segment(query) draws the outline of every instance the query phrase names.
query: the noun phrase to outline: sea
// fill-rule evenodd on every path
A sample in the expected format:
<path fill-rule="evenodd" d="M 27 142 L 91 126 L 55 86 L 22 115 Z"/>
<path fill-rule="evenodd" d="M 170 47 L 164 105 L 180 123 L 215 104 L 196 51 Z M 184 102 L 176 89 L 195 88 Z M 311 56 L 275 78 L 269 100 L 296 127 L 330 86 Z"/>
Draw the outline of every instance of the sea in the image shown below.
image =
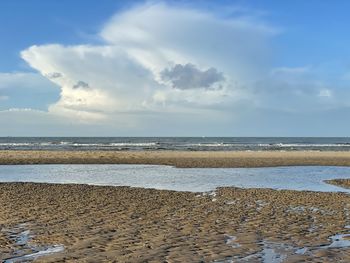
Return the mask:
<path fill-rule="evenodd" d="M 0 150 L 77 150 L 128 151 L 139 151 L 143 150 L 148 151 L 155 150 L 159 151 L 166 150 L 174 151 L 178 150 L 187 151 L 331 151 L 346 151 L 350 150 L 350 137 L 0 137 Z"/>

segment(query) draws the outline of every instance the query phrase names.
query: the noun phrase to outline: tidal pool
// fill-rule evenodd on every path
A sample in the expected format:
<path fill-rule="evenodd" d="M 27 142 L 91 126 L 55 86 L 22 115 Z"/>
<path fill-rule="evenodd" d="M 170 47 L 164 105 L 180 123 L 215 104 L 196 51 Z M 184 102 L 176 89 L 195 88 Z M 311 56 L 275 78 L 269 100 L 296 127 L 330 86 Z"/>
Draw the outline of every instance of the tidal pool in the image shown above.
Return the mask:
<path fill-rule="evenodd" d="M 310 166 L 275 167 L 263 168 L 177 168 L 169 166 L 153 165 L 76 165 L 0 165 L 0 182 L 25 182 L 48 183 L 73 184 L 82 184 L 139 187 L 172 190 L 180 191 L 203 192 L 215 190 L 217 187 L 228 186 L 247 188 L 265 188 L 330 192 L 350 192 L 350 190 L 325 183 L 324 180 L 340 178 L 350 178 L 350 167 Z"/>

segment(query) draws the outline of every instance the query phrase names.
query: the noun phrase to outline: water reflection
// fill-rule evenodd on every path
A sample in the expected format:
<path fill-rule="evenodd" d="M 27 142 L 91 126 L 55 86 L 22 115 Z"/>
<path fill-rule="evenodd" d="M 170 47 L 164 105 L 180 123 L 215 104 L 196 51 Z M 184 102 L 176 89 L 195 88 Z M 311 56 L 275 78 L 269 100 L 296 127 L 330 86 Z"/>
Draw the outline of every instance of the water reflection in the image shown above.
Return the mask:
<path fill-rule="evenodd" d="M 69 183 L 118 186 L 127 186 L 151 188 L 184 191 L 201 192 L 210 191 L 220 186 L 232 186 L 246 188 L 265 188 L 320 191 L 336 191 L 349 192 L 349 190 L 322 182 L 327 179 L 344 178 L 350 178 L 350 167 L 333 167 L 311 166 L 256 168 L 177 168 L 168 166 L 150 165 L 15 165 L 2 165 L 0 168 L 0 182 L 29 182 L 52 183 Z"/>

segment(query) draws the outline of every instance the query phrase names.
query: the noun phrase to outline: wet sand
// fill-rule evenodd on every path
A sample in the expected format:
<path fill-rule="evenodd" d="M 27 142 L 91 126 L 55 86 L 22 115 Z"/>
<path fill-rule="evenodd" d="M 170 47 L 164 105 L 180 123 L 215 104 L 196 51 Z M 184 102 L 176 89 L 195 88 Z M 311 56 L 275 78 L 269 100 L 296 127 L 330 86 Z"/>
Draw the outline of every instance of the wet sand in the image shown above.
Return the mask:
<path fill-rule="evenodd" d="M 110 187 L 79 185 L 65 185 L 22 183 L 1 183 L 0 188 L 0 261 L 15 256 L 17 251 L 23 251 L 23 247 L 14 236 L 22 234 L 15 231 L 29 231 L 31 236 L 27 248 L 64 246 L 64 251 L 37 258 L 37 262 L 210 262 L 228 260 L 235 262 L 260 262 L 264 259 L 269 263 L 282 258 L 286 262 L 350 262 L 350 241 L 346 239 L 350 233 L 350 196 L 343 193 L 330 193 L 287 191 L 264 189 L 221 188 L 212 194 L 182 192 L 124 187 Z M 0 164 L 162 164 L 180 167 L 255 167 L 301 165 L 323 165 L 350 166 L 350 152 L 174 152 L 166 151 L 150 152 L 56 151 L 0 151 Z M 338 234 L 346 234 L 339 238 Z"/>
<path fill-rule="evenodd" d="M 326 183 L 331 184 L 342 187 L 348 189 L 350 189 L 350 179 L 335 179 L 331 180 L 325 180 Z"/>
<path fill-rule="evenodd" d="M 211 151 L 205 152 L 201 151 L 197 152 L 193 151 L 98 151 L 18 151 L 10 150 L 8 151 L 0 151 L 0 164 L 149 164 L 170 165 L 180 167 L 260 167 L 283 166 L 308 165 L 337 166 L 350 166 L 350 152 L 320 152 L 300 151 L 282 152 L 278 151 L 248 152 L 235 152 L 231 151 L 221 152 Z"/>
<path fill-rule="evenodd" d="M 33 236 L 29 242 L 38 246 L 64 245 L 65 251 L 38 258 L 36 262 L 212 262 L 216 260 L 233 259 L 233 262 L 241 262 L 245 259 L 249 262 L 260 262 L 264 259 L 270 260 L 279 256 L 287 262 L 350 262 L 350 248 L 337 248 L 340 244 L 347 245 L 347 240 L 333 244 L 330 238 L 336 234 L 349 234 L 350 216 L 350 196 L 342 193 L 330 193 L 283 191 L 260 189 L 220 188 L 214 193 L 209 194 L 122 187 L 110 187 L 79 185 L 65 185 L 22 183 L 2 183 L 0 187 L 0 259 L 11 257 L 18 246 L 5 230 L 17 228 L 24 225 Z"/>

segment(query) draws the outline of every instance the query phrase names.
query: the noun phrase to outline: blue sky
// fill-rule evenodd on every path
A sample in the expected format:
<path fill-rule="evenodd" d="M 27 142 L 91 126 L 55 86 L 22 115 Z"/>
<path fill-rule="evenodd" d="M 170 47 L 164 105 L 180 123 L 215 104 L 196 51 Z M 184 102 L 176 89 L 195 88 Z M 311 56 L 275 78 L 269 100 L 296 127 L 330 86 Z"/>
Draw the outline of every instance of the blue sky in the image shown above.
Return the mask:
<path fill-rule="evenodd" d="M 347 136 L 350 131 L 350 124 L 346 124 L 350 103 L 350 40 L 348 31 L 350 2 L 344 1 L 227 1 L 128 1 L 103 0 L 99 2 L 91 0 L 79 1 L 2 0 L 0 4 L 0 124 L 0 136 L 16 135 L 41 136 L 170 136 Z"/>
<path fill-rule="evenodd" d="M 34 44 L 59 43 L 69 45 L 97 41 L 94 37 L 109 18 L 117 12 L 144 1 L 126 1 L 104 0 L 97 4 L 94 0 L 77 1 L 63 0 L 52 0 L 48 1 L 34 0 L 25 1 L 19 0 L 5 0 L 0 2 L 0 17 L 2 40 L 0 44 L 0 53 L 1 57 L 0 68 L 2 72 L 28 69 L 19 56 L 20 51 Z M 291 66 L 298 66 L 302 64 L 324 63 L 330 61 L 341 61 L 350 57 L 348 30 L 346 26 L 350 21 L 348 13 L 350 6 L 349 1 L 339 0 L 336 4 L 332 1 L 324 1 L 314 0 L 280 1 L 214 1 L 195 1 L 191 6 L 197 6 L 202 9 L 208 9 L 214 5 L 225 6 L 236 5 L 262 13 L 266 20 L 289 32 L 278 37 L 275 44 L 278 54 L 276 54 L 276 64 L 283 64 L 287 63 Z M 189 5 L 190 1 L 171 1 L 171 3 L 183 2 Z"/>
<path fill-rule="evenodd" d="M 124 8 L 123 1 L 103 0 L 101 5 L 92 0 L 83 1 L 57 0 L 41 1 L 43 0 L 31 0 L 27 1 L 17 0 L 6 0 L 0 2 L 0 17 L 2 40 L 0 44 L 0 54 L 1 56 L 0 71 L 16 71 L 28 68 L 19 56 L 20 51 L 32 45 L 39 44 L 54 43 L 71 44 L 84 43 L 87 41 L 91 41 L 90 37 L 97 33 L 107 19 L 120 9 Z"/>

